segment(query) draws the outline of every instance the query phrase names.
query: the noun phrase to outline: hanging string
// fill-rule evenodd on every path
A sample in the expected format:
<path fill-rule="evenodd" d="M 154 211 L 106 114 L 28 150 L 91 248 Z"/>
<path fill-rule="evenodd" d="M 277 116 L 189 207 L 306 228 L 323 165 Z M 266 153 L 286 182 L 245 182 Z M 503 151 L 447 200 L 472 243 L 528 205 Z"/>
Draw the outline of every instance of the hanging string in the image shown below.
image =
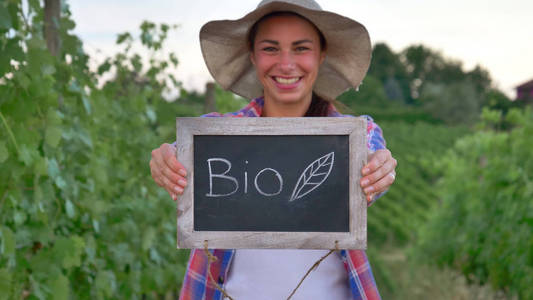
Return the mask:
<path fill-rule="evenodd" d="M 231 300 L 235 300 L 230 296 L 228 295 L 224 289 L 220 287 L 220 286 L 214 279 L 210 271 L 211 263 L 217 261 L 218 258 L 214 256 L 209 252 L 208 247 L 208 242 L 206 239 L 204 242 L 204 251 L 208 259 L 207 271 L 209 280 L 211 280 L 217 290 L 221 292 L 225 296 L 223 297 Z M 288 297 L 287 300 L 291 299 L 308 275 L 319 266 L 322 261 L 326 259 L 329 255 L 336 251 L 340 251 L 338 245 L 338 241 L 335 241 L 335 249 L 330 250 L 327 254 L 323 256 L 311 266 L 311 267 L 301 279 L 298 284 L 291 293 Z"/>
<path fill-rule="evenodd" d="M 290 300 L 291 298 L 295 293 L 309 274 L 318 267 L 321 262 L 325 259 L 332 253 L 336 251 L 339 251 L 338 242 L 339 241 L 335 241 L 335 249 L 330 250 L 327 254 L 323 256 L 311 266 L 311 267 L 302 278 L 298 284 L 288 297 L 287 300 Z"/>
<path fill-rule="evenodd" d="M 207 272 L 209 278 L 215 286 L 217 290 L 218 290 L 223 294 L 225 298 L 227 298 L 231 300 L 235 300 L 227 294 L 225 290 L 221 288 L 219 284 L 215 281 L 210 271 L 211 263 L 217 261 L 217 257 L 214 256 L 209 252 L 208 247 L 208 242 L 206 239 L 204 242 L 204 251 L 208 258 Z"/>

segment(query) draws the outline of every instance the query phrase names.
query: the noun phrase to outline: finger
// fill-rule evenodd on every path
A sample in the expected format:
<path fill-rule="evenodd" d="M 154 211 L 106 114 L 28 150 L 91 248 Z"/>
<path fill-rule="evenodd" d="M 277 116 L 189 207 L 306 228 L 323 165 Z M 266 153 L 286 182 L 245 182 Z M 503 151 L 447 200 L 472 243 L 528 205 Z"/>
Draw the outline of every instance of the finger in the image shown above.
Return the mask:
<path fill-rule="evenodd" d="M 373 198 L 375 197 L 375 193 L 371 193 L 373 194 L 370 194 L 366 196 L 367 202 L 368 203 L 372 202 Z"/>
<path fill-rule="evenodd" d="M 169 168 L 165 166 L 161 171 L 162 171 L 162 175 L 166 177 L 171 182 L 174 184 L 177 184 L 183 187 L 184 188 L 187 184 L 187 179 L 184 177 L 176 173 L 172 170 Z"/>
<path fill-rule="evenodd" d="M 383 165 L 372 173 L 366 176 L 361 179 L 361 186 L 364 187 L 368 186 L 373 184 L 388 174 L 394 171 L 397 164 L 397 160 L 391 157 L 390 159 L 386 161 Z"/>
<path fill-rule="evenodd" d="M 393 172 L 389 173 L 374 184 L 369 186 L 368 187 L 364 189 L 365 195 L 369 195 L 373 193 L 380 193 L 384 191 L 395 181 L 395 176 Z"/>
<path fill-rule="evenodd" d="M 172 193 L 178 195 L 182 195 L 184 191 L 184 187 L 178 185 L 171 182 L 168 178 L 164 177 L 162 177 L 162 181 L 164 182 L 164 187 L 170 195 Z"/>
<path fill-rule="evenodd" d="M 159 187 L 164 187 L 164 181 L 162 180 L 164 176 L 161 173 L 156 167 L 151 167 L 151 174 L 153 179 Z"/>
<path fill-rule="evenodd" d="M 173 193 L 169 193 L 170 197 L 175 201 L 177 200 L 177 195 Z"/>
<path fill-rule="evenodd" d="M 176 173 L 181 173 L 184 177 L 186 174 L 185 170 L 180 172 L 182 166 L 178 162 L 175 156 L 175 147 L 169 144 L 162 144 L 159 148 L 152 150 L 152 160 L 154 164 L 154 167 L 161 169 L 165 168 L 169 168 Z"/>
<path fill-rule="evenodd" d="M 380 149 L 373 153 L 370 157 L 370 161 L 363 167 L 362 172 L 363 175 L 367 175 L 373 172 L 384 164 L 388 159 L 392 157 L 391 152 L 387 149 Z"/>
<path fill-rule="evenodd" d="M 165 176 L 170 182 L 174 184 L 178 183 L 184 188 L 186 184 L 186 179 L 183 177 L 186 176 L 186 171 L 180 163 L 176 159 L 173 154 L 175 147 L 168 144 L 163 144 L 161 147 L 152 151 L 152 159 L 150 163 L 152 172 L 152 176 L 156 181 L 158 176 Z M 162 180 L 159 180 L 160 185 Z"/>
<path fill-rule="evenodd" d="M 176 159 L 176 148 L 173 146 L 169 144 L 165 144 L 161 147 L 162 152 L 163 160 L 166 166 L 176 173 L 180 174 L 182 176 L 186 176 L 186 171 L 182 164 Z"/>

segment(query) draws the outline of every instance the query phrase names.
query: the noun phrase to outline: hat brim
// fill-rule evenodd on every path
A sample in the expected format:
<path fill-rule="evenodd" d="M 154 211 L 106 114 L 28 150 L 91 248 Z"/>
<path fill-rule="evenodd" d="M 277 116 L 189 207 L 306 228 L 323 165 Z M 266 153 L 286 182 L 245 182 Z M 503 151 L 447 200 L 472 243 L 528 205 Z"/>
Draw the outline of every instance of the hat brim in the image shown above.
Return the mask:
<path fill-rule="evenodd" d="M 213 77 L 221 87 L 249 99 L 256 98 L 263 95 L 263 86 L 257 78 L 255 69 L 250 60 L 247 36 L 250 29 L 261 17 L 272 12 L 281 11 L 290 11 L 305 17 L 315 25 L 325 37 L 327 45 L 327 51 L 326 58 L 321 66 L 313 89 L 315 93 L 327 99 L 334 99 L 348 89 L 359 86 L 369 67 L 371 58 L 371 44 L 369 35 L 365 27 L 356 21 L 328 11 L 307 9 L 300 6 L 284 2 L 271 2 L 254 10 L 239 20 L 217 20 L 206 23 L 200 30 L 200 41 L 203 57 L 209 71 Z"/>

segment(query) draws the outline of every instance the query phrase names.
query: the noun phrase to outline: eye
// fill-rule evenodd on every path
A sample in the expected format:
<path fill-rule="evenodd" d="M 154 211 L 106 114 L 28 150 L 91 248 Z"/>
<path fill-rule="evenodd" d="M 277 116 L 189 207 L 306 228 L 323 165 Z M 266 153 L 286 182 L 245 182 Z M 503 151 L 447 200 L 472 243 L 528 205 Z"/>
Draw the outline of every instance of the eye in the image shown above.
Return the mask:
<path fill-rule="evenodd" d="M 273 52 L 277 51 L 277 48 L 271 46 L 268 46 L 261 49 L 264 51 L 267 52 Z"/>
<path fill-rule="evenodd" d="M 301 52 L 309 50 L 310 48 L 303 46 L 299 46 L 295 48 L 296 53 L 297 52 Z"/>

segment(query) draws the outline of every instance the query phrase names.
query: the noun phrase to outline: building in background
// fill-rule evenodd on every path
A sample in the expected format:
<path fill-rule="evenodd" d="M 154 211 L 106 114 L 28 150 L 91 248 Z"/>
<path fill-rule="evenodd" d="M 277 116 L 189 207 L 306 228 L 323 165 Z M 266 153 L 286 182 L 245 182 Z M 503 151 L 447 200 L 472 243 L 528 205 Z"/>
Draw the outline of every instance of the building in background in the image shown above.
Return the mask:
<path fill-rule="evenodd" d="M 522 84 L 517 86 L 516 89 L 517 93 L 516 100 L 520 100 L 525 101 L 529 103 L 533 103 L 533 79 L 531 80 L 526 82 Z"/>

